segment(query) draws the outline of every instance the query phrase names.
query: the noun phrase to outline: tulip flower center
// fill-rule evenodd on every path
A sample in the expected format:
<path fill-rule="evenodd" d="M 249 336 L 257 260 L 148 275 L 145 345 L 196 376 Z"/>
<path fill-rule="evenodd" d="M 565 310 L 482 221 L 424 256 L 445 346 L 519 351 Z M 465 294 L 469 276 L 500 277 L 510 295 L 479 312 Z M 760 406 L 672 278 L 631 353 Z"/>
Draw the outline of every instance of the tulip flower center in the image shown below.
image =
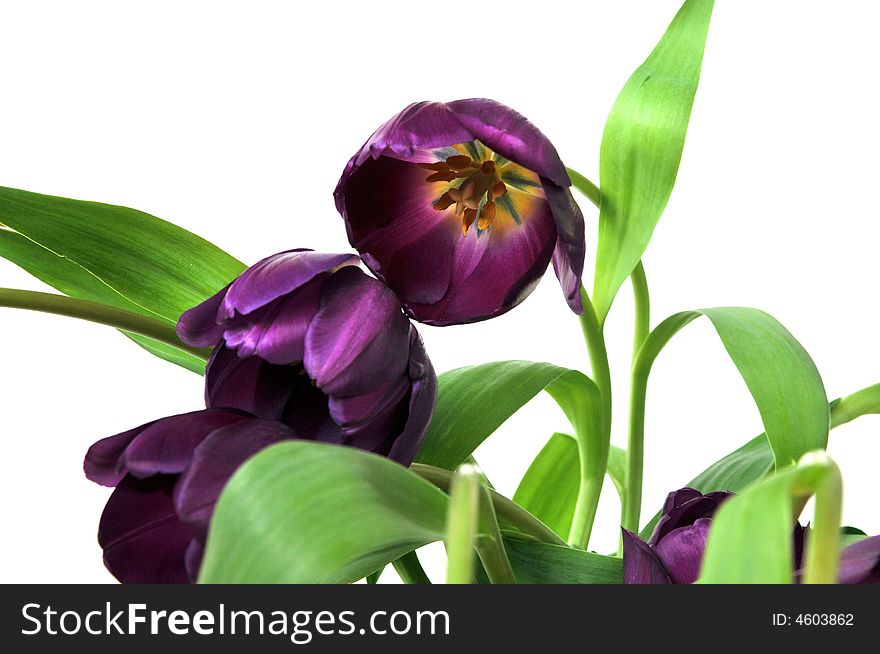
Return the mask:
<path fill-rule="evenodd" d="M 439 161 L 417 164 L 430 172 L 425 181 L 432 185 L 441 185 L 445 188 L 432 203 L 432 207 L 439 212 L 448 212 L 461 222 L 462 235 L 466 237 L 471 226 L 476 223 L 478 235 L 489 230 L 502 216 L 509 216 L 516 225 L 522 222 L 513 200 L 508 193 L 511 189 L 537 196 L 543 197 L 542 187 L 536 174 L 502 157 L 477 141 L 455 146 L 435 153 Z"/>

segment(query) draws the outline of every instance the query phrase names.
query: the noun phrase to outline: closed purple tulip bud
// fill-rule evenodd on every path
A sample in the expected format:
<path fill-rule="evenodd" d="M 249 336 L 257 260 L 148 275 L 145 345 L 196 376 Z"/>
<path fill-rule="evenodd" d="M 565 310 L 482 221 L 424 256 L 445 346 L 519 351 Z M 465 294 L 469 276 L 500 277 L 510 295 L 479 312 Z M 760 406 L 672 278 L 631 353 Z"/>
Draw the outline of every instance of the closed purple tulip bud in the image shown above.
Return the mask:
<path fill-rule="evenodd" d="M 400 297 L 409 315 L 424 323 L 442 325 L 474 322 L 503 314 L 521 302 L 535 287 L 551 259 L 569 305 L 578 315 L 583 310 L 579 291 L 585 251 L 583 216 L 570 194 L 570 179 L 553 145 L 536 127 L 516 111 L 488 99 L 468 99 L 448 103 L 421 102 L 410 105 L 379 128 L 349 161 L 334 192 L 337 208 L 344 218 L 350 242 L 370 269 Z"/>
<path fill-rule="evenodd" d="M 240 409 L 263 419 L 279 421 L 292 426 L 300 437 L 354 446 L 390 457 L 404 465 L 410 465 L 427 431 L 437 394 L 436 376 L 417 332 L 401 310 L 400 302 L 385 285 L 361 272 L 355 255 L 319 253 L 307 250 L 296 250 L 273 255 L 255 264 L 219 293 L 181 316 L 177 330 L 182 341 L 195 346 L 216 346 L 206 371 L 206 403 L 208 407 Z"/>
<path fill-rule="evenodd" d="M 716 491 L 704 495 L 694 489 L 686 487 L 668 494 L 661 517 L 647 543 L 636 534 L 623 529 L 623 544 L 624 582 L 628 584 L 691 584 L 698 578 L 711 518 L 722 502 L 733 495 L 725 491 Z"/>

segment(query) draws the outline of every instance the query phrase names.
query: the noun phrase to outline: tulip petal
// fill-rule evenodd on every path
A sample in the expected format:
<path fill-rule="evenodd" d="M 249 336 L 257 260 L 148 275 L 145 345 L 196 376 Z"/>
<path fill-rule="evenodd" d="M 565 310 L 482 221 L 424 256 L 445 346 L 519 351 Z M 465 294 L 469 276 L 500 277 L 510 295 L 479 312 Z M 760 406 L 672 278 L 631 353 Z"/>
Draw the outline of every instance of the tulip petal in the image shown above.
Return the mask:
<path fill-rule="evenodd" d="M 659 541 L 653 550 L 674 584 L 692 584 L 698 578 L 706 541 L 711 523 L 711 519 L 701 518 L 696 520 L 693 524 L 675 529 L 665 534 Z"/>
<path fill-rule="evenodd" d="M 213 347 L 219 342 L 223 334 L 224 329 L 218 318 L 220 307 L 229 289 L 229 284 L 217 293 L 198 305 L 184 312 L 180 317 L 177 324 L 177 334 L 182 342 L 194 347 Z"/>
<path fill-rule="evenodd" d="M 355 268 L 345 268 L 336 273 L 325 283 L 321 309 L 310 322 L 306 335 L 304 365 L 307 372 L 321 390 L 332 396 L 354 396 L 371 391 L 381 382 L 398 378 L 404 374 L 407 363 L 409 323 L 401 310 L 399 300 L 386 286 Z"/>
<path fill-rule="evenodd" d="M 448 291 L 442 300 L 430 305 L 411 303 L 406 307 L 419 321 L 434 325 L 452 325 L 487 319 L 503 314 L 519 304 L 531 293 L 549 264 L 557 239 L 554 221 L 548 203 L 541 197 L 511 189 L 505 197 L 506 205 L 499 204 L 499 213 L 488 232 L 480 234 L 476 231 L 458 239 L 455 250 L 456 260 Z M 521 218 L 519 222 L 507 216 L 508 211 Z"/>
<path fill-rule="evenodd" d="M 838 583 L 843 584 L 855 584 L 880 583 L 880 536 L 873 536 L 859 541 L 846 547 L 841 551 L 840 560 Z"/>
<path fill-rule="evenodd" d="M 454 261 L 454 246 L 461 236 L 461 225 L 431 207 L 437 193 L 433 186 L 425 182 L 426 171 L 413 163 L 385 157 L 375 160 L 369 159 L 350 176 L 340 200 L 350 243 L 359 251 L 370 270 L 389 285 L 405 304 L 414 302 L 431 304 L 446 295 Z"/>
<path fill-rule="evenodd" d="M 580 289 L 583 272 L 585 253 L 585 229 L 583 215 L 579 207 L 573 198 L 569 188 L 557 186 L 548 180 L 543 180 L 543 188 L 553 216 L 558 236 L 553 256 L 554 270 L 571 309 L 578 315 L 584 313 Z"/>
<path fill-rule="evenodd" d="M 414 459 L 425 437 L 438 396 L 438 384 L 436 374 L 425 350 L 422 340 L 415 327 L 410 326 L 410 349 L 409 376 L 412 383 L 407 421 L 401 434 L 395 439 L 387 456 L 405 466 L 409 466 Z"/>
<path fill-rule="evenodd" d="M 309 323 L 319 308 L 322 287 L 325 281 L 330 277 L 330 273 L 320 273 L 308 283 L 265 306 L 247 315 L 231 319 L 223 337 L 226 347 L 236 350 L 239 358 L 247 358 L 255 355 L 273 364 L 284 365 L 303 361 L 305 336 Z"/>
<path fill-rule="evenodd" d="M 208 408 L 227 408 L 238 409 L 268 420 L 279 420 L 290 397 L 291 390 L 302 373 L 302 366 L 282 366 L 271 364 L 257 357 L 241 358 L 232 350 L 221 346 L 215 349 L 206 367 L 206 404 Z"/>
<path fill-rule="evenodd" d="M 174 505 L 181 521 L 189 526 L 196 538 L 201 542 L 205 542 L 211 516 L 217 500 L 225 485 L 237 469 L 249 458 L 269 445 L 285 440 L 296 438 L 294 430 L 281 423 L 255 419 L 251 419 L 216 430 L 196 448 L 190 465 L 180 478 L 174 491 Z"/>
<path fill-rule="evenodd" d="M 444 103 L 421 101 L 412 104 L 378 128 L 370 138 L 348 164 L 346 171 L 365 162 L 367 158 L 377 158 L 385 156 L 410 160 L 421 150 L 440 148 L 472 140 L 474 136 L 461 123 Z"/>
<path fill-rule="evenodd" d="M 185 525 L 178 520 L 171 497 L 176 476 L 158 476 L 141 480 L 127 475 L 119 484 L 109 499 L 102 515 L 97 539 L 104 551 L 104 564 L 118 580 L 124 583 L 186 583 L 190 581 L 184 562 L 185 553 L 193 536 Z"/>
<path fill-rule="evenodd" d="M 622 528 L 623 556 L 624 584 L 668 584 L 672 583 L 669 575 L 651 548 L 636 534 Z"/>
<path fill-rule="evenodd" d="M 189 464 L 196 446 L 215 430 L 251 418 L 243 412 L 224 409 L 208 409 L 173 416 L 159 420 L 149 425 L 134 438 L 120 458 L 119 465 L 135 477 L 141 478 L 159 474 L 181 474 Z"/>
<path fill-rule="evenodd" d="M 321 253 L 303 249 L 296 249 L 273 255 L 262 260 L 250 267 L 231 284 L 220 306 L 218 315 L 221 320 L 232 318 L 237 314 L 246 315 L 295 290 L 321 273 L 330 271 L 341 266 L 356 265 L 359 261 L 356 255 Z"/>
<path fill-rule="evenodd" d="M 470 140 L 477 139 L 494 151 L 560 186 L 568 187 L 571 183 L 565 168 L 554 146 L 538 128 L 515 110 L 493 100 L 481 98 L 473 98 L 446 103 L 449 110 L 472 135 Z"/>
<path fill-rule="evenodd" d="M 153 425 L 157 421 L 151 421 L 130 430 L 97 441 L 90 447 L 85 456 L 84 465 L 85 476 L 91 481 L 106 486 L 116 486 L 128 472 L 120 466 L 120 460 L 126 448 L 141 432 Z"/>
<path fill-rule="evenodd" d="M 290 391 L 290 399 L 285 407 L 281 421 L 286 424 L 295 426 L 297 433 L 300 438 L 330 443 L 341 443 L 344 438 L 341 428 L 334 421 L 330 415 L 327 396 L 313 384 L 306 374 L 302 374 Z"/>
<path fill-rule="evenodd" d="M 732 493 L 725 491 L 714 491 L 703 495 L 698 491 L 691 488 L 683 488 L 668 495 L 664 506 L 663 513 L 648 541 L 652 547 L 656 546 L 668 533 L 678 528 L 690 525 L 702 518 L 711 518 L 722 502 L 731 497 Z"/>

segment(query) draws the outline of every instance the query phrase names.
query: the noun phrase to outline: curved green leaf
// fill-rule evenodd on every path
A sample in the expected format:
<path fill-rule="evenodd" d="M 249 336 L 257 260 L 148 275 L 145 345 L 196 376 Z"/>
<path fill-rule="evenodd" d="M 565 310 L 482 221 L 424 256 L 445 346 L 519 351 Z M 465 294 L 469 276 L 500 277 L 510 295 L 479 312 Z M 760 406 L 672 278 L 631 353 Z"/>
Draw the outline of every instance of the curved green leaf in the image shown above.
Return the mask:
<path fill-rule="evenodd" d="M 796 517 L 806 500 L 818 489 L 825 478 L 837 470 L 833 463 L 812 461 L 795 467 L 790 467 L 762 480 L 724 503 L 713 518 L 706 546 L 699 582 L 737 584 L 750 583 L 792 584 L 794 568 L 792 534 Z"/>
<path fill-rule="evenodd" d="M 780 468 L 795 462 L 806 452 L 826 447 L 829 428 L 829 409 L 823 383 L 814 363 L 802 346 L 783 326 L 770 315 L 755 309 L 739 307 L 723 307 L 675 314 L 658 325 L 640 351 L 636 365 L 640 373 L 646 376 L 655 357 L 666 343 L 683 327 L 704 314 L 713 324 L 724 346 L 743 378 L 759 410 L 776 467 Z"/>
<path fill-rule="evenodd" d="M 448 497 L 436 487 L 405 468 L 385 458 L 353 448 L 306 441 L 290 441 L 270 446 L 246 462 L 233 476 L 220 497 L 213 518 L 199 580 L 204 583 L 348 583 L 361 579 L 410 551 L 443 537 Z"/>
<path fill-rule="evenodd" d="M 591 414 L 584 406 L 596 394 L 594 382 L 580 372 L 548 364 L 524 361 L 503 361 L 461 368 L 439 375 L 439 397 L 426 438 L 416 458 L 417 462 L 453 470 L 464 462 L 486 438 L 519 409 L 543 390 L 548 390 L 577 429 L 588 429 L 583 423 Z"/>
<path fill-rule="evenodd" d="M 578 549 L 555 545 L 527 542 L 510 539 L 505 539 L 505 548 L 519 584 L 623 584 L 623 564 L 620 558 L 606 556 Z"/>
<path fill-rule="evenodd" d="M 174 325 L 180 314 L 220 289 L 243 270 L 243 264 L 207 241 L 177 226 L 142 212 L 123 207 L 61 198 L 0 187 L 0 222 L 9 229 L 0 229 L 0 255 L 66 295 L 136 312 Z M 156 355 L 198 372 L 204 371 L 204 362 L 193 355 L 140 336 L 128 335 Z"/>
<path fill-rule="evenodd" d="M 600 152 L 600 179 L 601 195 L 599 237 L 596 264 L 594 304 L 600 323 L 604 319 L 619 288 L 641 258 L 671 194 L 680 162 L 693 101 L 699 80 L 703 54 L 714 0 L 686 0 L 654 50 L 628 80 L 611 110 L 604 129 Z"/>

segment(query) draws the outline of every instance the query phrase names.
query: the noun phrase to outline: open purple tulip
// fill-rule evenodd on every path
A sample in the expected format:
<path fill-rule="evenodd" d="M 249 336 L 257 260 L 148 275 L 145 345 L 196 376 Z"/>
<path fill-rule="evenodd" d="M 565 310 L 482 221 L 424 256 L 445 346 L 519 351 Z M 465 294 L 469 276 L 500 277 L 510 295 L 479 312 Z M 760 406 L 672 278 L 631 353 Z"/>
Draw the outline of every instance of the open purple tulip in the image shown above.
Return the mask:
<path fill-rule="evenodd" d="M 349 161 L 334 192 L 336 204 L 345 221 L 349 239 L 368 267 L 400 297 L 409 315 L 424 323 L 443 325 L 473 322 L 503 314 L 521 302 L 533 290 L 552 259 L 568 303 L 577 314 L 583 312 L 579 290 L 584 260 L 584 220 L 568 189 L 572 183 L 553 145 L 536 127 L 516 111 L 488 99 L 468 99 L 448 103 L 421 102 L 410 105 L 379 128 Z"/>
<path fill-rule="evenodd" d="M 196 579 L 212 513 L 221 490 L 237 468 L 256 452 L 280 440 L 297 438 L 349 445 L 384 455 L 408 466 L 424 438 L 437 396 L 437 379 L 419 336 L 402 311 L 399 301 L 384 285 L 352 265 L 359 260 L 353 255 L 330 255 L 300 250 L 276 254 L 251 267 L 221 292 L 183 315 L 177 329 L 187 343 L 215 347 L 206 374 L 206 410 L 161 419 L 96 442 L 87 453 L 84 468 L 89 480 L 116 487 L 102 515 L 98 536 L 108 569 L 121 581 L 132 583 L 182 583 Z"/>
<path fill-rule="evenodd" d="M 354 446 L 387 456 L 406 466 L 411 463 L 424 437 L 437 397 L 436 375 L 417 332 L 401 310 L 400 302 L 385 285 L 361 272 L 356 255 L 319 253 L 307 250 L 296 250 L 273 255 L 255 264 L 219 293 L 182 315 L 177 328 L 181 340 L 195 346 L 216 346 L 206 371 L 206 403 L 209 408 L 237 408 L 264 419 L 279 421 L 294 427 L 299 437 Z"/>

